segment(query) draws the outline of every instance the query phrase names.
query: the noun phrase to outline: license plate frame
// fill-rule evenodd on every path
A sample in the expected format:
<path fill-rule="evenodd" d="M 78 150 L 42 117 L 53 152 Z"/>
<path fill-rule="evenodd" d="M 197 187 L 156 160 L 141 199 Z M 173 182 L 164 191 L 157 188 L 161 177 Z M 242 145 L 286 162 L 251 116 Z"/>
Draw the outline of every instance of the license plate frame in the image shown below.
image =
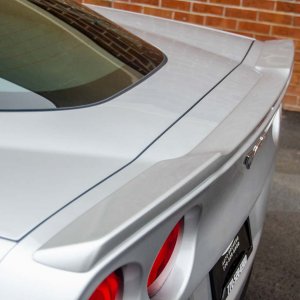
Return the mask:
<path fill-rule="evenodd" d="M 244 270 L 248 260 L 253 248 L 252 243 L 252 237 L 251 235 L 249 217 L 243 225 L 235 237 L 229 245 L 213 268 L 211 270 L 209 274 L 210 276 L 211 287 L 213 300 L 226 300 L 229 295 L 233 290 L 240 276 Z"/>

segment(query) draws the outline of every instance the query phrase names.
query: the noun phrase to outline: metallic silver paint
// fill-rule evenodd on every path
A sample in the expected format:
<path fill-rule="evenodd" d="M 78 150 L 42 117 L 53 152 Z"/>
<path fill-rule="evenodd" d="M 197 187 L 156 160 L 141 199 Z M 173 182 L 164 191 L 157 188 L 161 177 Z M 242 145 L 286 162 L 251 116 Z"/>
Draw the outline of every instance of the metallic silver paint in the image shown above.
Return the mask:
<path fill-rule="evenodd" d="M 7 158 L 8 175 L 20 180 L 31 171 L 33 175 L 28 178 L 28 186 L 18 185 L 19 190 L 12 194 L 13 181 L 9 182 L 6 196 L 17 196 L 20 202 L 11 201 L 7 213 L 20 209 L 19 203 L 24 203 L 24 208 L 14 220 L 19 222 L 14 229 L 11 220 L 0 221 L 1 234 L 14 238 L 23 237 L 0 263 L 0 299 L 60 299 L 64 300 L 87 299 L 96 286 L 115 269 L 123 266 L 126 285 L 124 300 L 148 300 L 146 284 L 149 271 L 159 248 L 177 221 L 184 216 L 187 225 L 175 266 L 165 285 L 153 299 L 192 299 L 211 300 L 208 273 L 249 215 L 254 245 L 254 250 L 243 277 L 248 273 L 260 238 L 277 145 L 275 130 L 271 127 L 264 143 L 257 153 L 251 169 L 247 171 L 242 160 L 278 112 L 291 70 L 293 46 L 289 41 L 255 42 L 243 63 L 230 74 L 190 111 L 179 120 L 140 156 L 124 169 L 80 197 L 30 232 L 28 231 L 55 210 L 77 196 L 95 181 L 129 161 L 194 103 L 229 70 L 240 62 L 251 40 L 209 29 L 135 14 L 99 8 L 102 13 L 131 28 L 152 43 L 161 47 L 170 59 L 165 67 L 134 89 L 103 105 L 74 111 L 43 113 L 1 114 L 0 122 L 6 125 L 1 143 L 1 151 Z M 244 283 L 241 278 L 231 298 L 236 300 Z M 217 55 L 219 38 L 225 48 Z M 69 185 L 63 187 L 61 180 L 69 177 Z M 176 66 L 175 55 L 182 57 Z M 78 128 L 86 123 L 88 131 Z M 103 129 L 99 124 L 112 125 Z M 188 67 L 192 59 L 196 64 Z M 16 154 L 13 162 L 11 152 Z M 201 36 L 210 37 L 201 41 Z M 204 63 L 203 70 L 197 68 Z M 43 125 L 35 131 L 37 124 Z M 230 46 L 235 44 L 230 53 Z"/>
<path fill-rule="evenodd" d="M 216 33 L 216 38 L 213 31 L 194 28 L 194 34 L 202 34 L 211 41 L 208 45 L 204 44 L 202 48 L 192 40 L 189 42 L 175 37 L 171 30 L 164 35 L 145 31 L 150 27 L 156 31 L 162 24 L 156 24 L 156 20 L 146 18 L 152 25 L 145 23 L 143 28 L 145 37 L 155 45 L 163 49 L 168 57 L 168 63 L 159 71 L 126 93 L 103 104 L 75 110 L 43 112 L 20 112 L 1 113 L 0 124 L 2 129 L 0 144 L 1 153 L 0 158 L 4 168 L 8 171 L 0 179 L 0 236 L 12 240 L 18 240 L 50 216 L 92 187 L 106 178 L 133 160 L 152 142 L 240 62 L 251 45 L 251 40 L 235 36 L 229 36 L 224 33 Z M 216 42 L 218 36 L 224 47 L 211 52 L 213 37 Z M 234 52 L 228 56 L 223 54 L 224 49 L 235 46 Z M 198 123 L 206 135 L 207 121 Z M 12 214 L 18 219 L 17 223 L 12 220 Z M 187 26 L 186 34 L 191 31 Z"/>

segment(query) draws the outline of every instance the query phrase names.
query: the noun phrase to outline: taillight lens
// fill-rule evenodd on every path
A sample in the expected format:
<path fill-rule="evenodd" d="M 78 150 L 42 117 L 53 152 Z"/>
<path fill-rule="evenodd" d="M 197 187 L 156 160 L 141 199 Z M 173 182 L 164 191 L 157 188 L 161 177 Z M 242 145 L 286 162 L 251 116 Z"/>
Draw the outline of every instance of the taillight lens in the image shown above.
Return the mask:
<path fill-rule="evenodd" d="M 121 272 L 117 271 L 108 276 L 96 289 L 92 295 L 90 296 L 89 300 L 115 300 L 119 299 L 120 295 L 122 294 L 123 286 L 123 281 Z"/>
<path fill-rule="evenodd" d="M 173 229 L 167 238 L 160 250 L 154 262 L 149 275 L 147 284 L 148 288 L 148 293 L 150 297 L 156 294 L 162 286 L 167 278 L 173 266 L 169 266 L 166 268 L 172 256 L 173 256 L 175 247 L 179 239 L 181 232 L 183 228 L 183 220 L 181 220 Z"/>

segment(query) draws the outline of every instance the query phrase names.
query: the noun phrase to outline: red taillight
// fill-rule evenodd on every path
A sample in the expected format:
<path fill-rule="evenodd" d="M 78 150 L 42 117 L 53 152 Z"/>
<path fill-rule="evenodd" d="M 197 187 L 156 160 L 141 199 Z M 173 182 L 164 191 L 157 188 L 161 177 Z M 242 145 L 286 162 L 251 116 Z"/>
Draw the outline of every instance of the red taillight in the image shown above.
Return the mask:
<path fill-rule="evenodd" d="M 89 299 L 90 300 L 116 300 L 122 292 L 122 284 L 123 286 L 122 277 L 116 272 L 114 272 L 107 277 L 96 289 Z"/>
<path fill-rule="evenodd" d="M 150 296 L 153 296 L 162 286 L 167 277 L 168 274 L 165 274 L 158 284 L 156 284 L 156 281 L 161 274 L 166 270 L 166 267 L 171 258 L 173 253 L 181 231 L 183 226 L 183 220 L 181 220 L 174 228 L 169 235 L 166 240 L 159 252 L 154 262 L 149 275 L 147 284 L 148 288 L 148 292 Z M 169 267 L 167 271 L 172 271 Z"/>

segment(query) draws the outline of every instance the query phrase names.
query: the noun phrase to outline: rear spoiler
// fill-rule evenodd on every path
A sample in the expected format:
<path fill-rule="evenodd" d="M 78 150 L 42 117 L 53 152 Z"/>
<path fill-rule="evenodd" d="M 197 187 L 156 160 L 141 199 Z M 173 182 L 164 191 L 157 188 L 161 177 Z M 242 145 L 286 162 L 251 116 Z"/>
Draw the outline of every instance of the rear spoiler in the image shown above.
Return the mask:
<path fill-rule="evenodd" d="M 211 152 L 218 148 L 224 154 L 228 154 L 238 148 L 245 136 L 249 137 L 262 123 L 270 121 L 281 103 L 289 83 L 293 69 L 294 53 L 294 45 L 292 40 L 273 40 L 265 42 L 255 41 L 243 62 L 235 71 L 235 77 L 243 80 L 243 73 L 247 71 L 249 77 L 249 69 L 253 71 L 253 76 L 257 77 L 255 84 L 248 92 L 246 97 L 242 99 L 232 112 L 207 138 L 205 142 L 201 146 L 201 151 L 205 152 Z M 223 142 L 228 139 L 228 143 Z"/>
<path fill-rule="evenodd" d="M 241 65 L 213 91 L 215 97 L 221 97 L 225 89 L 221 87 L 227 81 L 242 80 L 244 71 L 253 74 L 255 84 L 251 88 L 222 123 L 212 131 L 210 135 L 205 139 L 189 153 L 181 157 L 158 162 L 144 172 L 143 176 L 139 176 L 125 185 L 114 193 L 104 199 L 95 206 L 56 235 L 34 254 L 34 259 L 40 263 L 61 269 L 76 272 L 85 272 L 89 270 L 103 257 L 122 240 L 126 240 L 145 225 L 151 221 L 153 225 L 159 214 L 174 206 L 174 210 L 180 210 L 186 195 L 196 187 L 204 189 L 210 182 L 216 180 L 235 161 L 234 157 L 237 157 L 255 142 L 259 133 L 264 131 L 269 125 L 280 106 L 292 72 L 294 49 L 292 41 L 272 41 L 264 42 L 254 41 L 248 54 Z M 95 215 L 101 216 L 102 227 L 96 226 L 92 228 L 89 220 L 95 219 Z M 72 234 L 79 229 L 86 235 Z M 122 210 L 124 206 L 132 209 Z M 178 199 L 182 199 L 182 203 L 178 203 Z M 125 213 L 120 215 L 120 209 Z M 135 203 L 134 210 L 131 203 Z M 119 216 L 114 219 L 110 216 Z"/>

